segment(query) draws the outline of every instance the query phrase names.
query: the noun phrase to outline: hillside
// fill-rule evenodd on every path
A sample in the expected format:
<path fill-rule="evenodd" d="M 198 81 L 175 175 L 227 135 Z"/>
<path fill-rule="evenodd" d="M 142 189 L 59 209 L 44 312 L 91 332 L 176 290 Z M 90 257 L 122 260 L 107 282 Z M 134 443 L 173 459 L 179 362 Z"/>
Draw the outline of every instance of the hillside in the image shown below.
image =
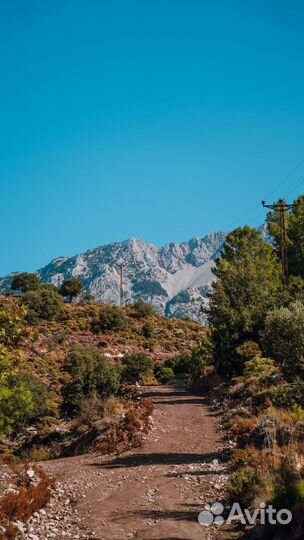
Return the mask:
<path fill-rule="evenodd" d="M 219 254 L 226 236 L 222 231 L 202 237 L 193 238 L 189 241 L 179 244 L 174 242 L 160 248 L 135 238 L 102 246 L 72 257 L 62 257 L 56 258 L 38 272 L 43 282 L 60 285 L 65 278 L 78 277 L 83 281 L 86 290 L 92 294 L 96 301 L 105 303 L 118 304 L 120 291 L 120 276 L 119 265 L 123 262 L 124 302 L 128 305 L 140 299 L 152 304 L 157 312 L 171 318 L 190 318 L 204 323 L 205 318 L 201 311 L 201 305 L 206 303 L 207 296 L 211 289 L 211 284 L 213 277 L 211 271 L 215 260 Z M 11 281 L 11 275 L 0 279 L 0 290 L 5 291 L 9 290 Z"/>
<path fill-rule="evenodd" d="M 39 377 L 51 389 L 57 391 L 61 378 L 61 365 L 69 350 L 75 346 L 98 349 L 111 361 L 119 361 L 125 354 L 144 353 L 155 362 L 163 362 L 174 355 L 190 353 L 193 347 L 199 344 L 201 340 L 206 334 L 205 328 L 193 321 L 171 320 L 154 312 L 149 316 L 137 316 L 132 307 L 126 307 L 121 310 L 126 318 L 126 326 L 122 329 L 110 331 L 102 331 L 94 329 L 94 324 L 97 320 L 99 315 L 108 306 L 73 304 L 66 304 L 64 315 L 60 321 L 52 320 L 38 320 L 29 326 L 29 337 L 20 343 L 19 348 L 22 354 L 24 365 Z M 21 301 L 10 297 L 0 296 L 0 309 L 13 310 Z M 143 328 L 148 326 L 149 336 L 145 337 Z"/>

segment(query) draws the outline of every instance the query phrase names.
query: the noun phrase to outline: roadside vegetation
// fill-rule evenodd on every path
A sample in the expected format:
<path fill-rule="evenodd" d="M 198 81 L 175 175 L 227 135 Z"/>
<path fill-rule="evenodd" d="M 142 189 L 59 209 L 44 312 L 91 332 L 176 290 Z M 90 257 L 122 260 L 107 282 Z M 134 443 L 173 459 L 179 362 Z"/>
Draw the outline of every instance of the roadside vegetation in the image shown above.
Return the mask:
<path fill-rule="evenodd" d="M 188 354 L 207 332 L 195 322 L 169 320 L 158 315 L 149 304 L 142 302 L 123 308 L 117 306 L 97 305 L 78 279 L 68 279 L 58 288 L 53 285 L 41 283 L 38 275 L 24 273 L 15 276 L 12 282 L 12 294 L 0 297 L 0 475 L 7 480 L 0 483 L 0 539 L 6 540 L 16 538 L 20 533 L 15 523 L 24 522 L 50 499 L 52 481 L 38 471 L 30 477 L 32 469 L 27 463 L 95 451 L 102 454 L 119 453 L 141 445 L 151 426 L 152 400 L 140 398 L 141 383 L 156 384 L 155 366 L 178 354 Z M 162 381 L 172 379 L 175 373 L 165 368 Z M 10 488 L 15 482 L 14 494 Z"/>
<path fill-rule="evenodd" d="M 304 197 L 300 197 L 287 217 L 287 233 L 290 277 L 288 289 L 282 285 L 278 215 L 268 214 L 267 221 L 271 243 L 266 242 L 259 230 L 246 227 L 237 229 L 229 234 L 214 272 L 217 279 L 214 283 L 208 311 L 210 331 L 211 362 L 208 354 L 199 378 L 195 367 L 193 378 L 211 391 L 225 413 L 226 424 L 233 436 L 235 447 L 232 458 L 233 471 L 229 488 L 231 500 L 252 508 L 258 508 L 261 502 L 273 505 L 277 510 L 287 508 L 293 511 L 292 533 L 287 527 L 281 533 L 276 526 L 261 527 L 257 525 L 254 530 L 248 531 L 246 538 L 303 538 L 304 524 L 303 516 L 304 504 L 304 287 Z"/>

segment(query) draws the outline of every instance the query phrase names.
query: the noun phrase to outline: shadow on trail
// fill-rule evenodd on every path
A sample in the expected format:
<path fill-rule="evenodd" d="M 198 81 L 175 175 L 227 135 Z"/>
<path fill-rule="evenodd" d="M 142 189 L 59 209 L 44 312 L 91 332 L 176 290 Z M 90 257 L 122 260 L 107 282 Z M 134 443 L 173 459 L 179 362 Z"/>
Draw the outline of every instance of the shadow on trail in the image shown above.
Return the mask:
<path fill-rule="evenodd" d="M 155 399 L 153 398 L 179 397 L 184 397 L 189 396 L 189 393 L 185 390 L 178 390 L 172 389 L 172 391 L 166 391 L 162 392 L 155 390 L 157 391 L 145 391 L 140 395 L 144 398 L 148 398 Z"/>
<path fill-rule="evenodd" d="M 178 399 L 174 400 L 170 399 L 166 400 L 167 399 L 161 400 L 157 400 L 156 404 L 165 405 L 189 405 L 187 404 L 194 405 L 203 405 L 205 402 L 203 398 L 187 398 L 183 399 Z"/>
<path fill-rule="evenodd" d="M 119 457 L 115 459 L 98 464 L 94 463 L 89 465 L 95 467 L 108 469 L 123 468 L 156 465 L 176 465 L 200 463 L 201 464 L 210 462 L 214 459 L 219 458 L 220 454 L 219 452 L 213 452 L 204 454 L 198 453 L 166 453 L 136 454 Z"/>
<path fill-rule="evenodd" d="M 166 520 L 184 521 L 198 523 L 198 510 L 174 510 L 170 511 L 154 510 L 150 510 L 139 510 L 132 513 L 133 516 L 140 517 L 144 519 L 150 519 L 161 520 L 168 519 Z M 126 519 L 130 517 L 130 513 L 127 513 L 125 516 Z M 119 520 L 124 519 L 124 517 L 120 516 L 116 519 Z"/>

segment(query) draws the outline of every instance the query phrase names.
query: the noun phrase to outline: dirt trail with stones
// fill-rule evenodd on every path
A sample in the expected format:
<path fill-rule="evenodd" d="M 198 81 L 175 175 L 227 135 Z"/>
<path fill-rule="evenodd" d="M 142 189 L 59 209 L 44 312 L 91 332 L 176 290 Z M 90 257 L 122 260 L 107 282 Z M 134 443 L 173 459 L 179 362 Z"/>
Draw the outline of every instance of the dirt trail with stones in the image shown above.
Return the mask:
<path fill-rule="evenodd" d="M 32 518 L 26 530 L 25 538 L 33 540 L 69 539 L 129 540 L 205 540 L 239 538 L 237 534 L 225 531 L 225 527 L 214 526 L 204 527 L 198 523 L 198 513 L 204 509 L 204 505 L 221 500 L 228 480 L 227 464 L 224 459 L 225 453 L 217 427 L 218 422 L 203 398 L 189 393 L 181 388 L 163 386 L 145 388 L 145 396 L 153 399 L 155 405 L 152 430 L 146 437 L 144 446 L 115 457 L 85 456 L 62 459 L 42 464 L 43 468 L 58 480 L 56 490 L 48 506 Z"/>

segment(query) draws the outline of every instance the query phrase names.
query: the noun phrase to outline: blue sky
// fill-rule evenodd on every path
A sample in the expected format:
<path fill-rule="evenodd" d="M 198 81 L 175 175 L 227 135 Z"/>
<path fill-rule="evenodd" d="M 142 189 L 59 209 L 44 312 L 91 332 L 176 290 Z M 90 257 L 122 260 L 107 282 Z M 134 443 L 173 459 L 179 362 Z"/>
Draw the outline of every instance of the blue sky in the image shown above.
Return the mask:
<path fill-rule="evenodd" d="M 304 158 L 304 6 L 302 1 L 260 0 L 121 0 L 74 0 L 14 1 L 0 0 L 0 226 L 0 275 L 13 271 L 34 271 L 56 256 L 71 255 L 99 245 L 135 236 L 159 245 L 245 224 L 258 225 L 265 215 L 259 201 L 288 195 L 291 200 L 304 191 L 304 162 L 272 193 L 285 176 Z"/>

